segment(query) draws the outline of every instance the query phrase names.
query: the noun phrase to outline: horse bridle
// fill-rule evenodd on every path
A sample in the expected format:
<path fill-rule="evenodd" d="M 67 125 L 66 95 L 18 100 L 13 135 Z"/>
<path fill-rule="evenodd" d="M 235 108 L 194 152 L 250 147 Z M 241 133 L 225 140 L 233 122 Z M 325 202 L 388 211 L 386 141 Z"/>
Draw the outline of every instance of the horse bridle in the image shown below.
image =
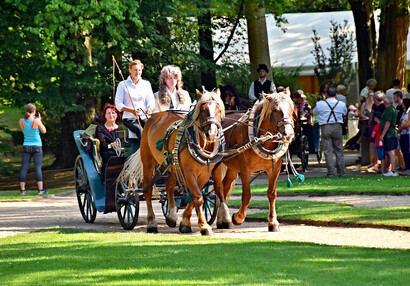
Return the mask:
<path fill-rule="evenodd" d="M 209 125 L 214 124 L 217 126 L 218 130 L 218 134 L 221 134 L 222 130 L 222 126 L 221 123 L 216 117 L 212 116 L 206 117 L 204 121 L 200 114 L 202 113 L 199 113 L 197 118 L 194 121 L 194 122 L 198 120 L 199 117 L 200 123 L 201 123 L 199 127 L 195 122 L 194 124 L 201 130 L 199 131 L 205 132 L 205 127 Z M 218 105 L 218 102 L 215 100 L 208 100 L 201 103 L 203 104 L 201 105 L 206 104 L 214 103 Z"/>

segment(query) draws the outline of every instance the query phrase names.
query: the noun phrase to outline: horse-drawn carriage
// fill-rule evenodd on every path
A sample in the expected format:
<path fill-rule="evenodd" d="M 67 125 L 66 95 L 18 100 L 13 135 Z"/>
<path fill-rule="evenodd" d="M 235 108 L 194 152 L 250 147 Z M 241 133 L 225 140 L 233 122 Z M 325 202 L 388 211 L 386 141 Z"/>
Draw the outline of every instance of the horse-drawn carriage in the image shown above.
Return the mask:
<path fill-rule="evenodd" d="M 108 161 L 105 184 L 101 182 L 98 163 L 98 142 L 91 140 L 93 152 L 87 152 L 86 142 L 90 142 L 90 137 L 80 130 L 73 133 L 80 154 L 76 161 L 75 171 L 77 196 L 81 214 L 86 222 L 94 222 L 97 211 L 106 213 L 116 211 L 121 224 L 126 229 L 133 229 L 138 221 L 139 201 L 144 198 L 147 204 L 147 232 L 158 232 L 151 201 L 154 185 L 160 192 L 160 200 L 167 224 L 172 227 L 176 226 L 178 209 L 184 209 L 179 229 L 183 233 L 191 232 L 191 212 L 194 207 L 198 217 L 198 226 L 202 235 L 212 234 L 211 224 L 217 218 L 217 228 L 231 228 L 233 224 L 241 224 L 246 216 L 246 210 L 250 200 L 250 177 L 255 171 L 264 170 L 269 176 L 268 196 L 270 205 L 269 220 L 269 231 L 279 231 L 275 208 L 276 192 L 276 181 L 280 173 L 282 158 L 294 136 L 295 109 L 289 95 L 284 93 L 268 95 L 260 103 L 244 113 L 225 114 L 224 105 L 218 92 L 205 92 L 204 95 L 198 92 L 198 102 L 188 114 L 168 111 L 153 114 L 144 127 L 140 149 L 127 158 L 123 155 L 113 157 Z M 243 189 L 242 206 L 231 218 L 226 202 L 232 183 L 240 171 Z"/>
<path fill-rule="evenodd" d="M 132 142 L 134 138 L 128 136 L 129 131 L 125 129 L 121 130 L 122 135 L 118 142 L 117 155 L 110 158 L 107 164 L 105 179 L 105 184 L 101 179 L 101 159 L 99 153 L 99 140 L 94 137 L 95 125 L 91 125 L 85 130 L 78 130 L 74 131 L 74 139 L 80 154 L 77 157 L 75 164 L 75 178 L 76 192 L 79 208 L 83 218 L 88 223 L 93 223 L 96 218 L 97 212 L 109 213 L 112 212 L 117 212 L 118 218 L 123 228 L 127 230 L 132 230 L 135 226 L 138 220 L 139 212 L 139 201 L 144 200 L 142 188 L 130 188 L 126 182 L 122 180 L 117 180 L 123 168 L 125 162 L 133 148 Z M 212 188 L 213 181 L 209 180 L 202 190 L 204 201 L 204 212 L 208 223 L 211 224 L 215 221 L 218 207 L 217 198 Z M 160 177 L 156 183 L 156 188 L 160 191 L 159 198 L 164 216 L 168 213 L 168 201 L 165 192 L 165 182 L 167 175 Z M 180 189 L 175 188 L 175 198 L 179 209 L 184 209 L 186 205 L 186 201 Z"/>

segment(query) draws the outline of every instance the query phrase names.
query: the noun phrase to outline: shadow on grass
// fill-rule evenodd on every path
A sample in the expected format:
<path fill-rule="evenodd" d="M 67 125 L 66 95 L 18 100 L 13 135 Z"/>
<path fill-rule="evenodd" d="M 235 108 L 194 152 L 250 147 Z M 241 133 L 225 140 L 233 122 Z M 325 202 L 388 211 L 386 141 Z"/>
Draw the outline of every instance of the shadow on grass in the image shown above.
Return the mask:
<path fill-rule="evenodd" d="M 158 285 L 181 284 L 198 285 L 211 284 L 215 285 L 230 284 L 290 284 L 295 285 L 364 284 L 385 283 L 396 285 L 404 281 L 409 272 L 407 265 L 409 257 L 408 251 L 375 249 L 352 247 L 324 246 L 306 243 L 263 241 L 234 240 L 192 236 L 132 233 L 104 232 L 61 229 L 44 231 L 21 235 L 0 240 L 1 266 L 2 283 L 9 285 L 36 284 L 71 285 L 97 284 L 108 285 Z"/>

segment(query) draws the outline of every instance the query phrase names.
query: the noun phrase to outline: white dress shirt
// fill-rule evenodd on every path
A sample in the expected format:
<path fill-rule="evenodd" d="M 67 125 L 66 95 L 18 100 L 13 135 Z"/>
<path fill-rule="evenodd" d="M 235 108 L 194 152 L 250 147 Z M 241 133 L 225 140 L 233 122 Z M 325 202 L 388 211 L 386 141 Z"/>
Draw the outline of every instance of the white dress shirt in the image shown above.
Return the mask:
<path fill-rule="evenodd" d="M 137 84 L 133 83 L 130 76 L 124 81 L 123 81 L 118 85 L 115 100 L 115 104 L 117 109 L 121 111 L 124 107 L 139 109 L 143 110 L 145 112 L 149 107 L 152 111 L 155 106 L 155 100 L 151 86 L 150 82 L 146 80 L 140 79 Z M 133 114 L 124 110 L 122 118 L 136 118 L 134 114 Z"/>
<path fill-rule="evenodd" d="M 338 123 L 343 124 L 344 120 L 343 121 L 343 116 L 347 114 L 347 109 L 345 103 L 341 101 L 337 101 L 335 97 L 331 97 L 326 99 L 326 102 L 325 101 L 321 101 L 317 102 L 315 107 L 313 110 L 314 114 L 319 116 L 319 120 L 318 121 L 319 125 Z M 334 107 L 333 111 L 336 117 L 337 122 L 332 114 L 331 116 L 331 110 L 328 105 L 327 101 L 332 108 Z M 330 119 L 329 117 L 330 114 Z M 329 118 L 329 123 L 328 121 Z"/>

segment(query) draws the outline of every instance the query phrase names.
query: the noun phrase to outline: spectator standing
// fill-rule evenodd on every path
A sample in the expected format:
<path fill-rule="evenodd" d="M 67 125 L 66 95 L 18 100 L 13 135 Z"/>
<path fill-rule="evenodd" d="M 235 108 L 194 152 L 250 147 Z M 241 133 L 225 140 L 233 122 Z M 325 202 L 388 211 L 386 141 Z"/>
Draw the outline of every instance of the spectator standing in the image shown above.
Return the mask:
<path fill-rule="evenodd" d="M 192 103 L 191 99 L 187 91 L 182 89 L 183 84 L 182 81 L 182 74 L 180 68 L 173 65 L 169 65 L 162 68 L 159 79 L 159 90 L 154 95 L 156 102 L 154 112 L 170 110 L 184 110 L 188 111 Z"/>
<path fill-rule="evenodd" d="M 380 130 L 380 120 L 382 113 L 376 111 L 374 114 L 375 125 L 372 132 L 372 137 L 374 138 L 375 144 L 374 146 L 376 155 L 377 155 L 377 159 L 381 161 L 381 172 L 379 173 L 384 173 L 386 172 L 385 167 L 385 152 L 384 148 L 383 141 L 380 140 L 381 131 Z M 378 165 L 374 167 L 377 172 L 378 169 Z"/>
<path fill-rule="evenodd" d="M 347 112 L 346 106 L 343 102 L 336 100 L 336 89 L 333 87 L 329 87 L 327 91 L 327 100 L 317 102 L 316 106 L 313 111 L 314 114 L 319 116 L 319 123 L 321 130 L 322 149 L 325 155 L 327 170 L 327 177 L 334 177 L 335 173 L 335 164 L 333 158 L 333 153 L 336 155 L 336 167 L 338 175 L 341 177 L 345 177 L 345 164 L 343 150 L 343 133 L 342 129 L 343 123 L 343 118 Z"/>
<path fill-rule="evenodd" d="M 350 105 L 348 109 L 349 110 L 348 115 L 348 139 L 350 139 L 356 135 L 359 131 L 358 126 L 358 114 L 357 109 L 354 105 Z"/>
<path fill-rule="evenodd" d="M 368 134 L 371 135 L 373 129 L 375 125 L 374 114 L 375 112 L 379 112 L 381 114 L 385 111 L 385 107 L 383 103 L 384 93 L 381 91 L 377 91 L 372 95 L 373 99 L 372 111 L 369 118 L 369 122 L 368 124 L 370 133 Z M 375 144 L 375 137 L 369 136 L 369 153 L 370 163 L 371 165 L 368 171 L 373 172 L 377 172 L 378 170 L 379 163 L 378 162 L 378 157 L 376 153 Z"/>
<path fill-rule="evenodd" d="M 396 124 L 397 116 L 397 111 L 392 105 L 394 101 L 393 94 L 387 92 L 384 98 L 384 104 L 386 108 L 381 117 L 380 124 L 381 135 L 380 136 L 380 140 L 382 140 L 384 145 L 385 151 L 391 164 L 391 171 L 387 171 L 382 174 L 385 176 L 398 176 L 397 169 L 397 162 L 395 152 L 398 146 L 397 136 L 397 132 L 395 128 Z M 381 167 L 385 170 L 387 170 L 387 166 Z"/>
<path fill-rule="evenodd" d="M 360 94 L 360 100 L 362 103 L 362 100 L 367 100 L 370 91 L 374 91 L 377 83 L 378 82 L 374 79 L 372 78 L 367 80 L 366 85 L 361 91 Z"/>
<path fill-rule="evenodd" d="M 303 91 L 304 90 L 298 90 L 295 94 L 296 101 L 295 104 L 296 107 L 298 112 L 299 123 L 301 124 L 302 133 L 306 136 L 308 140 L 309 152 L 311 154 L 315 153 L 315 150 L 313 138 L 313 113 L 312 108 L 308 101 L 306 100 L 307 98 Z"/>
<path fill-rule="evenodd" d="M 38 190 L 38 194 L 42 195 L 49 193 L 43 188 L 42 165 L 43 154 L 42 145 L 42 141 L 40 136 L 40 132 L 44 134 L 46 133 L 46 128 L 42 122 L 41 114 L 37 112 L 36 106 L 30 102 L 26 108 L 24 117 L 19 120 L 19 124 L 24 136 L 24 140 L 22 150 L 22 166 L 19 179 L 20 189 L 20 195 L 26 195 L 26 179 L 31 159 L 33 158 L 35 174 Z"/>
<path fill-rule="evenodd" d="M 340 84 L 340 85 L 337 86 L 337 90 L 336 99 L 345 103 L 345 105 L 347 105 L 346 96 L 345 97 L 346 92 L 346 88 L 345 86 Z"/>
<path fill-rule="evenodd" d="M 393 91 L 394 105 L 397 111 L 397 116 L 396 127 L 398 128 L 401 121 L 402 120 L 400 120 L 405 110 L 405 108 L 403 104 L 403 91 L 400 89 L 393 89 Z M 406 170 L 404 158 L 401 149 L 400 141 L 399 140 L 399 145 L 395 152 L 398 160 L 398 171 L 403 171 L 405 168 Z M 398 83 L 400 83 L 399 79 L 398 81 L 397 79 Z"/>
<path fill-rule="evenodd" d="M 147 119 L 146 114 L 151 114 L 155 107 L 155 100 L 150 82 L 141 78 L 144 66 L 140 60 L 133 60 L 129 66 L 129 77 L 118 85 L 115 100 L 115 105 L 118 110 L 123 113 L 123 124 L 135 134 L 140 142 L 142 130 Z"/>
<path fill-rule="evenodd" d="M 258 68 L 257 67 L 257 71 L 259 75 L 259 79 L 253 82 L 252 83 L 249 90 L 249 94 L 248 95 L 250 100 L 255 101 L 259 99 L 262 92 L 267 93 L 271 93 L 276 92 L 276 87 L 273 81 L 269 81 L 266 77 L 269 72 L 269 70 L 266 64 L 260 64 Z"/>
<path fill-rule="evenodd" d="M 398 132 L 400 135 L 400 144 L 403 155 L 404 160 L 406 169 L 403 173 L 403 175 L 410 176 L 410 115 L 409 117 L 410 109 L 410 94 L 406 94 L 403 99 L 403 103 L 405 108 L 405 112 L 403 112 L 401 119 L 400 117 L 400 122 Z"/>

